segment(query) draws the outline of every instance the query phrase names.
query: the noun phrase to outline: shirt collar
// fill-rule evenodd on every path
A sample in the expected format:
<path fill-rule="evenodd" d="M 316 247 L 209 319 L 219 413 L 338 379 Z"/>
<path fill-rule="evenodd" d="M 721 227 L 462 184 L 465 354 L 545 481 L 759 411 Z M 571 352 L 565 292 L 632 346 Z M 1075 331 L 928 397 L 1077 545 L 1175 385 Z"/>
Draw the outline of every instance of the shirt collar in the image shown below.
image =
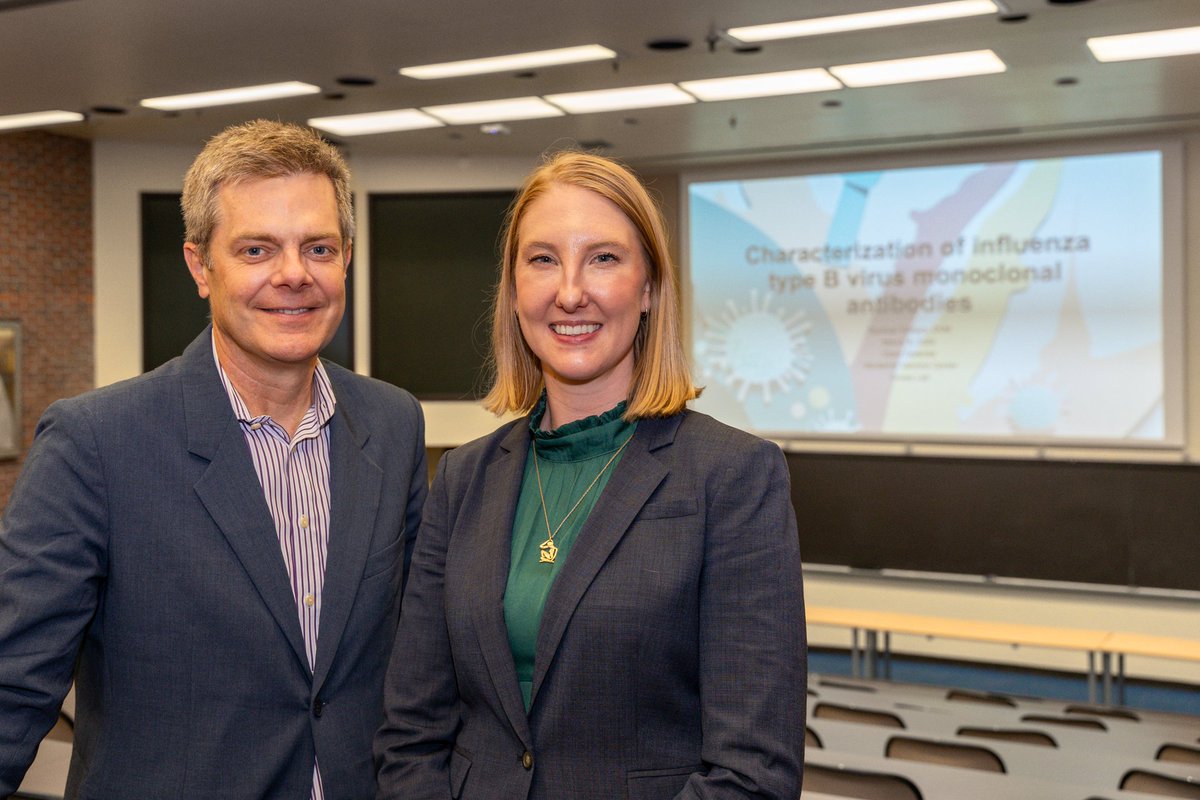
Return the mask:
<path fill-rule="evenodd" d="M 311 414 L 314 418 L 315 426 L 319 428 L 324 426 L 334 414 L 336 401 L 331 382 L 322 361 L 318 357 L 314 372 L 312 390 L 313 402 L 305 416 L 306 420 Z M 269 418 L 265 415 L 255 417 L 251 415 L 247 407 L 223 368 L 217 355 L 214 337 L 213 344 L 213 356 L 221 382 L 229 399 L 236 418 L 239 422 L 248 423 L 260 422 Z"/>

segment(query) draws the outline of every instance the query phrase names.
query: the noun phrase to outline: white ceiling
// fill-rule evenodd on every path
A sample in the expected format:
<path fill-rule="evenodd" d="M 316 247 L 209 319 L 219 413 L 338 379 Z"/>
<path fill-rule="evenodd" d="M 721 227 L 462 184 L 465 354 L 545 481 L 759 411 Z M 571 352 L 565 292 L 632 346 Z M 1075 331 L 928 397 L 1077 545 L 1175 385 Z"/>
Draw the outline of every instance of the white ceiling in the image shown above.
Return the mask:
<path fill-rule="evenodd" d="M 555 144 L 607 142 L 611 153 L 635 163 L 660 165 L 979 142 L 1043 139 L 1195 126 L 1200 122 L 1200 55 L 1108 64 L 1095 62 L 1084 42 L 1091 36 L 1200 25 L 1200 0 L 1096 0 L 1059 5 L 1043 0 L 1007 0 L 1011 12 L 1029 15 L 1024 22 L 1004 22 L 993 16 L 766 43 L 758 53 L 738 53 L 724 41 L 711 48 L 706 41 L 713 29 L 913 4 L 924 0 L 631 0 L 498 2 L 491 0 L 106 0 L 0 0 L 0 115 L 54 109 L 84 111 L 88 121 L 54 128 L 65 135 L 195 145 L 231 122 L 260 115 L 302 122 L 310 117 L 821 66 L 991 48 L 1009 65 L 1000 75 L 895 86 L 508 123 L 509 136 L 488 136 L 472 125 L 344 139 L 350 152 L 456 155 L 533 155 Z M 604 44 L 622 54 L 618 62 L 547 68 L 528 78 L 505 74 L 426 82 L 400 77 L 398 67 L 588 43 Z M 143 97 L 297 79 L 322 86 L 322 95 L 167 115 L 137 107 Z M 689 49 L 664 52 L 647 49 L 647 41 L 665 37 L 689 39 Z M 342 86 L 339 77 L 372 77 L 374 87 Z M 96 106 L 123 106 L 124 116 L 90 112 Z"/>

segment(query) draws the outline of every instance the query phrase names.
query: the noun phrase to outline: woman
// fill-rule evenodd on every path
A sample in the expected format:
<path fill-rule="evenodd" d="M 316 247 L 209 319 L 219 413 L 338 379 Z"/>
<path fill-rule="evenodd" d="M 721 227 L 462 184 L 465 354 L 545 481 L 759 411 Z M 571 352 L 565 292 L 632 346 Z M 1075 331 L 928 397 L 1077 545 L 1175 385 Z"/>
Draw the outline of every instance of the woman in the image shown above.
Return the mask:
<path fill-rule="evenodd" d="M 799 794 L 804 732 L 805 642 L 798 539 L 785 462 L 777 447 L 684 408 L 695 395 L 680 337 L 677 280 L 669 261 L 662 217 L 637 178 L 620 164 L 591 155 L 563 152 L 532 172 L 510 210 L 492 326 L 496 381 L 485 401 L 491 410 L 528 412 L 528 416 L 444 456 L 433 484 L 415 551 L 387 685 L 387 719 L 377 739 L 381 797 L 576 800 L 630 798 L 795 798 Z"/>

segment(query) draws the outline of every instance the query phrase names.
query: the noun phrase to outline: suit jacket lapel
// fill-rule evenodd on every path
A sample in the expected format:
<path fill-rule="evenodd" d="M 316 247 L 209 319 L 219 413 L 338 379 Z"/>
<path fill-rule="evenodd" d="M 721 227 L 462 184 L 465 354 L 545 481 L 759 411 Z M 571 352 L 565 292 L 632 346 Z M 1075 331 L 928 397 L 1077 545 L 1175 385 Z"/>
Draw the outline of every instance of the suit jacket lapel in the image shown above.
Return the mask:
<path fill-rule="evenodd" d="M 184 415 L 190 452 L 209 461 L 209 465 L 193 488 L 231 547 L 300 661 L 307 670 L 308 663 L 292 591 L 283 561 L 276 531 L 244 439 L 216 370 L 211 344 L 211 329 L 207 329 L 185 351 L 181 362 Z"/>
<path fill-rule="evenodd" d="M 526 419 L 516 423 L 500 444 L 500 454 L 487 466 L 477 528 L 473 540 L 474 554 L 469 571 L 480 587 L 482 600 L 474 605 L 472 616 L 480 646 L 496 693 L 518 737 L 529 747 L 533 743 L 520 691 L 505 622 L 503 600 L 506 588 L 511 557 L 511 532 L 527 456 L 529 436 Z M 506 513 L 496 514 L 496 509 L 506 509 Z"/>
<path fill-rule="evenodd" d="M 370 434 L 350 400 L 350 393 L 343 392 L 338 396 L 336 410 L 330 421 L 330 524 L 314 676 L 314 689 L 319 689 L 329 671 L 350 614 L 358 590 L 374 529 L 383 478 L 382 471 L 362 450 Z"/>
<path fill-rule="evenodd" d="M 563 567 L 549 593 L 538 635 L 532 691 L 535 704 L 539 689 L 557 650 L 568 623 L 583 595 L 650 496 L 669 472 L 651 452 L 670 443 L 681 418 L 677 416 L 667 419 L 644 419 L 639 422 L 637 431 L 579 534 Z"/>

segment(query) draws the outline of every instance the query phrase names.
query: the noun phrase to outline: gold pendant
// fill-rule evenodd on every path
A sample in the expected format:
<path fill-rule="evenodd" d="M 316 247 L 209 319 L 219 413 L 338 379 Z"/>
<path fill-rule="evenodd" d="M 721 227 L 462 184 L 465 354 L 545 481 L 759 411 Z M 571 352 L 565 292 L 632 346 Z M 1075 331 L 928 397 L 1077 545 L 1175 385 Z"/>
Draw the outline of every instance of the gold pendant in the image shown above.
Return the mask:
<path fill-rule="evenodd" d="M 539 563 L 554 563 L 557 555 L 558 549 L 555 545 L 552 539 L 548 539 L 540 545 L 540 556 Z"/>

